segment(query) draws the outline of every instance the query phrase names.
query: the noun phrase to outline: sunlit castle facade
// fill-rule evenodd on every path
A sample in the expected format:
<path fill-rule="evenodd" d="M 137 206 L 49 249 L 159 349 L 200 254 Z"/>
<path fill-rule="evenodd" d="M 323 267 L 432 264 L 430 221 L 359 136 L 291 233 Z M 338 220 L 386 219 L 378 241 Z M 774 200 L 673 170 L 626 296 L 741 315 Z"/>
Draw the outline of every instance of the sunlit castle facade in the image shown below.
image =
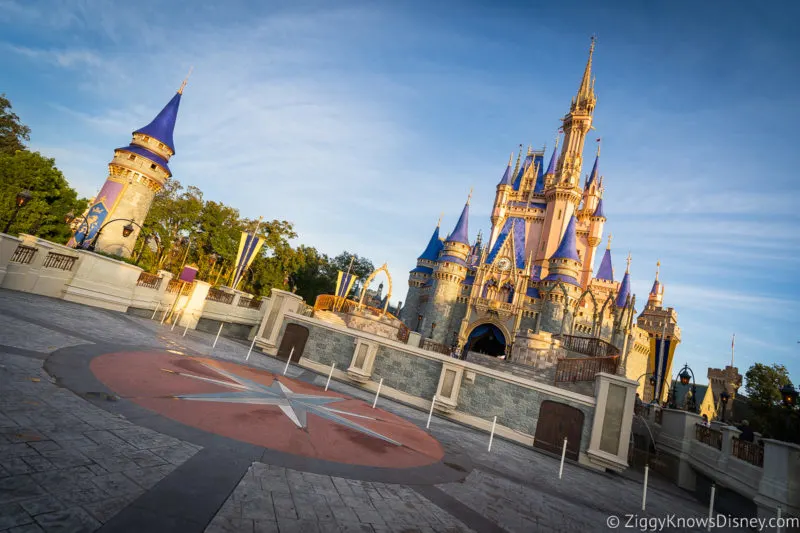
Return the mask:
<path fill-rule="evenodd" d="M 438 344 L 456 346 L 465 357 L 471 352 L 507 357 L 512 362 L 535 366 L 559 353 L 568 357 L 588 353 L 584 345 L 592 344 L 592 354 L 618 354 L 618 371 L 635 379 L 656 372 L 657 396 L 664 399 L 671 370 L 672 355 L 681 338 L 675 311 L 662 308 L 663 286 L 657 278 L 643 314 L 635 320 L 635 299 L 630 287 L 630 256 L 622 279 L 617 281 L 612 263 L 611 235 L 604 239 L 605 210 L 603 205 L 604 179 L 600 172 L 599 147 L 590 171 L 581 184 L 585 138 L 592 127 L 596 99 L 592 74 L 593 41 L 579 89 L 562 121 L 563 139 L 559 150 L 558 142 L 546 164 L 544 152 L 530 149 L 510 159 L 497 187 L 491 217 L 491 233 L 486 243 L 480 235 L 472 242 L 469 235 L 469 197 L 452 232 L 442 240 L 438 224 L 409 277 L 409 290 L 401 317 L 408 327 Z M 642 377 L 640 383 L 648 383 L 649 377 Z M 602 253 L 598 269 L 593 267 Z"/>
<path fill-rule="evenodd" d="M 74 221 L 76 232 L 69 245 L 88 248 L 93 246 L 96 251 L 127 257 L 131 256 L 142 225 L 149 211 L 156 193 L 163 188 L 172 175 L 168 162 L 175 153 L 173 135 L 182 94 L 186 84 L 185 80 L 179 90 L 150 123 L 134 132 L 130 145 L 115 149 L 113 161 L 109 162 L 107 179 L 90 206 L 84 219 Z M 130 233 L 123 231 L 126 226 L 133 229 Z"/>

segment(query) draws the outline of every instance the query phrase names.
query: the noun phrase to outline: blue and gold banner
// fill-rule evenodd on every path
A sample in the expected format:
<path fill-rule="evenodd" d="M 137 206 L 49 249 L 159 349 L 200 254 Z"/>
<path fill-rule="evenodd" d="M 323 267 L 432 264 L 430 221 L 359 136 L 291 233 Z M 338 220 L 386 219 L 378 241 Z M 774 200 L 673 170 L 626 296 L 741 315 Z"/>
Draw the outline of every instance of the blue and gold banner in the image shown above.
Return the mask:
<path fill-rule="evenodd" d="M 337 278 L 336 291 L 336 296 L 339 297 L 346 298 L 349 294 L 356 279 L 355 274 L 351 273 L 345 273 L 339 270 Z"/>
<path fill-rule="evenodd" d="M 250 233 L 242 232 L 233 277 L 231 287 L 235 289 L 237 287 L 246 271 L 250 266 L 263 245 L 264 239 Z"/>
<path fill-rule="evenodd" d="M 654 399 L 661 401 L 663 391 L 670 386 L 669 382 L 670 378 L 668 372 L 671 367 L 675 348 L 676 345 L 669 339 L 664 339 L 657 337 L 650 338 L 650 355 L 649 366 L 656 380 L 656 389 Z M 664 343 L 663 350 L 662 356 L 662 343 Z"/>

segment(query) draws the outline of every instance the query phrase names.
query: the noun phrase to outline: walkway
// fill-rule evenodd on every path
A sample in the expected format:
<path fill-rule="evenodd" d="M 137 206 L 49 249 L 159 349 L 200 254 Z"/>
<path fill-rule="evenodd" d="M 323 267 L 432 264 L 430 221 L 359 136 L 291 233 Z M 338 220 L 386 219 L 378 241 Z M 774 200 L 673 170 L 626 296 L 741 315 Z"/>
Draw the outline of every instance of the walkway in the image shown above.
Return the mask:
<path fill-rule="evenodd" d="M 373 468 L 328 462 L 230 438 L 222 431 L 202 429 L 204 421 L 178 423 L 172 414 L 162 416 L 142 407 L 148 388 L 142 384 L 142 395 L 117 395 L 94 377 L 89 365 L 97 368 L 100 354 L 133 351 L 198 361 L 195 356 L 243 364 L 248 346 L 222 337 L 212 355 L 213 335 L 170 328 L 145 319 L 23 293 L 0 291 L 0 532 L 81 531 L 281 532 L 346 531 L 381 532 L 602 531 L 610 515 L 644 517 L 702 517 L 708 513 L 704 506 L 656 480 L 651 483 L 646 514 L 640 511 L 641 483 L 622 476 L 595 472 L 573 464 L 565 465 L 563 480 L 558 479 L 558 459 L 497 439 L 488 453 L 486 434 L 434 417 L 430 434 L 442 444 L 444 460 L 413 473 L 379 465 Z M 284 363 L 255 352 L 248 363 L 266 386 L 274 374 L 282 375 Z M 423 428 L 428 414 L 381 398 L 377 407 Z M 364 400 L 371 408 L 372 396 L 343 383 L 332 382 L 331 391 L 354 407 Z M 293 366 L 286 381 L 318 391 L 325 385 L 325 378 Z M 262 415 L 278 413 L 276 407 L 260 406 Z M 361 436 L 362 445 L 374 445 L 373 437 Z M 131 373 L 132 384 L 143 383 Z"/>

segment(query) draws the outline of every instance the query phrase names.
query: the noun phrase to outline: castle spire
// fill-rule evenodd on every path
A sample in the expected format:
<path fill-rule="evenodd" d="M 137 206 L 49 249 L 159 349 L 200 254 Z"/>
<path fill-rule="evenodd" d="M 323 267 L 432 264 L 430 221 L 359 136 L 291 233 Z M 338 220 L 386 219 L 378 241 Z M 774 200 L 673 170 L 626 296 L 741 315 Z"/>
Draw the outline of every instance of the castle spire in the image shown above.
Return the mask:
<path fill-rule="evenodd" d="M 188 80 L 191 75 L 193 70 L 193 65 L 189 70 L 186 77 L 183 81 L 177 93 L 182 95 L 185 88 L 188 82 Z"/>
<path fill-rule="evenodd" d="M 153 138 L 159 141 L 168 147 L 175 154 L 173 134 L 182 93 L 185 83 L 181 88 L 151 122 L 145 126 L 133 132 L 135 134 L 142 134 Z"/>
<path fill-rule="evenodd" d="M 439 237 L 441 217 L 424 251 L 418 258 L 434 262 L 438 260 L 439 253 L 444 246 Z"/>
<path fill-rule="evenodd" d="M 455 227 L 448 239 L 449 242 L 458 242 L 469 246 L 468 229 L 469 207 L 472 193 L 472 189 L 471 189 L 467 200 Z"/>
<path fill-rule="evenodd" d="M 596 41 L 594 34 L 591 38 L 591 42 L 588 59 L 578 92 L 574 102 L 576 107 L 582 107 L 587 102 L 593 99 L 594 95 L 592 77 L 592 62 Z"/>
<path fill-rule="evenodd" d="M 598 144 L 596 156 L 592 170 L 586 183 L 587 189 L 594 181 L 598 181 L 598 166 L 600 154 L 600 138 L 597 139 Z"/>
<path fill-rule="evenodd" d="M 609 232 L 608 239 L 608 244 L 596 275 L 596 279 L 612 282 L 614 281 L 613 276 L 613 270 L 611 254 L 611 246 L 612 236 Z"/>
<path fill-rule="evenodd" d="M 556 135 L 554 148 L 547 170 L 545 174 L 548 175 L 555 175 L 555 169 L 557 160 L 558 152 L 559 140 L 561 129 L 559 129 Z"/>
<path fill-rule="evenodd" d="M 517 159 L 515 167 L 512 173 L 512 176 L 516 176 L 519 170 L 520 166 L 521 156 L 523 149 L 523 145 L 521 144 L 520 143 L 519 148 L 520 148 Z"/>
<path fill-rule="evenodd" d="M 513 156 L 513 152 L 512 152 L 509 159 L 505 172 L 502 177 L 499 185 L 512 185 L 513 181 L 512 166 Z"/>
<path fill-rule="evenodd" d="M 558 248 L 551 257 L 551 259 L 555 258 L 560 259 L 571 259 L 576 261 L 580 261 L 577 251 L 576 238 L 576 228 L 577 218 L 573 215 L 570 219 Z"/>
<path fill-rule="evenodd" d="M 625 307 L 627 298 L 630 294 L 630 271 L 631 256 L 630 251 L 627 258 L 627 265 L 625 274 L 620 285 L 619 291 L 615 303 L 618 308 L 622 308 Z"/>

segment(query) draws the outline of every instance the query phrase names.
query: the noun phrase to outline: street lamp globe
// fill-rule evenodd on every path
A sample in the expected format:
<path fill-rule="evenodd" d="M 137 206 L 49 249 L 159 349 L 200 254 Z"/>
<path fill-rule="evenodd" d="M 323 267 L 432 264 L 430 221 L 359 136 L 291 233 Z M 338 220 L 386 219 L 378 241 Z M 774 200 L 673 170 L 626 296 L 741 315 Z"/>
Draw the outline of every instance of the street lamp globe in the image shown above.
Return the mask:
<path fill-rule="evenodd" d="M 20 208 L 27 204 L 33 197 L 31 191 L 25 189 L 16 194 L 16 206 Z"/>
<path fill-rule="evenodd" d="M 65 216 L 64 219 L 67 224 L 69 224 L 75 219 L 75 215 L 73 211 L 69 211 Z"/>
<path fill-rule="evenodd" d="M 656 384 L 656 379 L 654 375 L 651 375 L 649 379 L 649 382 L 651 386 L 655 386 Z"/>
<path fill-rule="evenodd" d="M 680 374 L 679 375 L 680 381 L 682 385 L 688 385 L 690 381 L 691 377 L 691 376 L 687 369 L 684 368 Z"/>
<path fill-rule="evenodd" d="M 123 237 L 127 238 L 128 237 L 133 233 L 134 229 L 133 225 L 129 223 L 123 227 L 122 232 Z"/>
<path fill-rule="evenodd" d="M 797 400 L 798 392 L 791 383 L 788 383 L 780 390 L 783 402 L 786 407 L 795 407 Z"/>

